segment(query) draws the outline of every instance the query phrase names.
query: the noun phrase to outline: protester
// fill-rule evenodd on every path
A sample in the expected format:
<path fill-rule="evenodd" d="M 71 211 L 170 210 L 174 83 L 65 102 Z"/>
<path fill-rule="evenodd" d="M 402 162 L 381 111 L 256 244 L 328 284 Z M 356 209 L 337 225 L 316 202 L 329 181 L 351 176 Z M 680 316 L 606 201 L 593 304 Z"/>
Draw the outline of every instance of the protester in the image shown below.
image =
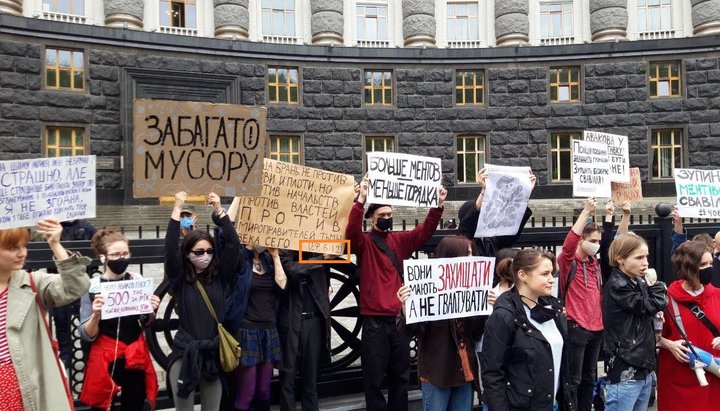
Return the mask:
<path fill-rule="evenodd" d="M 196 228 L 197 219 L 198 219 L 195 209 L 195 206 L 191 204 L 184 204 L 184 205 L 180 213 L 180 225 L 182 237 L 185 237 L 188 233 Z"/>
<path fill-rule="evenodd" d="M 408 409 L 407 393 L 410 367 L 409 348 L 409 339 L 396 329 L 395 320 L 400 308 L 400 304 L 395 294 L 402 284 L 402 261 L 406 259 L 432 236 L 438 225 L 444 209 L 444 202 L 447 192 L 443 186 L 439 188 L 439 206 L 430 210 L 424 222 L 410 232 L 392 232 L 392 209 L 389 205 L 370 204 L 364 216 L 372 222 L 372 230 L 368 233 L 362 233 L 362 217 L 368 189 L 369 181 L 366 176 L 361 183 L 359 196 L 350 213 L 345 235 L 351 242 L 351 249 L 356 255 L 360 271 L 360 313 L 363 321 L 362 330 L 361 356 L 366 408 L 371 411 L 384 410 L 402 411 Z M 381 390 L 381 384 L 386 371 L 388 375 L 388 400 L 386 401 Z"/>
<path fill-rule="evenodd" d="M 60 411 L 73 409 L 73 402 L 61 365 L 52 348 L 48 325 L 45 316 L 46 310 L 66 304 L 78 299 L 88 290 L 90 282 L 85 270 L 91 259 L 67 252 L 60 243 L 62 225 L 55 219 L 50 218 L 37 222 L 37 232 L 45 237 L 52 252 L 59 275 L 55 275 L 38 272 L 28 273 L 22 271 L 27 255 L 28 230 L 23 228 L 0 229 L 0 387 L 0 405 L 3 409 L 33 411 L 55 410 Z"/>
<path fill-rule="evenodd" d="M 560 300 L 551 296 L 556 268 L 554 254 L 538 249 L 525 249 L 518 252 L 512 262 L 515 287 L 497 298 L 492 313 L 486 323 L 481 361 L 481 371 L 485 401 L 490 411 L 500 410 L 549 411 L 555 409 L 575 409 L 572 400 L 568 395 L 569 386 L 567 382 L 569 374 L 567 348 L 564 343 L 567 337 L 567 322 Z"/>
<path fill-rule="evenodd" d="M 233 328 L 233 332 L 240 345 L 242 352 L 239 365 L 235 372 L 235 381 L 236 393 L 234 406 L 238 410 L 249 410 L 253 403 L 255 411 L 266 411 L 270 409 L 270 385 L 274 367 L 279 366 L 282 358 L 281 346 L 276 322 L 279 300 L 278 295 L 286 288 L 287 278 L 282 266 L 277 248 L 265 248 L 258 245 L 246 245 L 244 250 L 245 260 L 245 271 L 235 279 L 239 292 L 231 296 L 244 307 L 241 313 L 234 312 L 242 321 L 237 329 Z"/>
<path fill-rule="evenodd" d="M 616 233 L 614 223 L 615 205 L 613 200 L 609 200 L 605 205 L 605 218 L 603 218 L 601 239 L 599 253 L 599 259 L 603 284 L 607 281 L 612 271 L 612 268 L 609 263 L 608 252 L 610 245 L 615 237 L 628 232 L 629 228 L 631 209 L 631 204 L 628 200 L 622 203 L 622 217 Z"/>
<path fill-rule="evenodd" d="M 666 288 L 662 282 L 648 283 L 644 278 L 648 265 L 648 246 L 644 239 L 632 233 L 627 233 L 615 239 L 610 248 L 609 254 L 610 264 L 614 267 L 608 282 L 605 286 L 602 304 L 604 329 L 603 344 L 608 357 L 608 367 L 605 403 L 605 411 L 643 411 L 647 409 L 655 375 L 654 371 L 656 364 L 653 318 L 667 307 Z"/>
<path fill-rule="evenodd" d="M 104 267 L 101 275 L 92 279 L 89 293 L 82 297 L 79 333 L 84 340 L 92 343 L 86 367 L 82 391 L 80 397 L 82 402 L 100 411 L 109 409 L 115 396 L 121 391 L 121 410 L 141 410 L 147 398 L 153 409 L 157 397 L 158 385 L 157 378 L 148 346 L 142 331 L 154 321 L 154 313 L 147 315 L 136 315 L 106 319 L 101 318 L 104 299 L 100 293 L 101 283 L 140 279 L 141 275 L 126 271 L 131 259 L 128 240 L 122 233 L 107 228 L 99 231 L 93 236 L 91 245 Z M 153 311 L 157 310 L 161 300 L 154 294 L 150 300 Z"/>
<path fill-rule="evenodd" d="M 717 232 L 714 240 L 708 233 L 699 234 L 693 237 L 693 240 L 702 240 L 711 253 L 715 253 L 714 255 L 712 267 L 713 267 L 713 275 L 710 283 L 716 288 L 720 287 L 720 254 L 718 251 L 720 244 L 718 240 L 720 232 Z M 688 240 L 688 234 L 683 225 L 682 220 L 676 207 L 677 206 L 673 206 L 672 215 L 674 229 L 671 234 L 672 244 L 671 252 L 673 253 L 680 245 Z"/>
<path fill-rule="evenodd" d="M 691 241 L 681 244 L 674 253 L 672 261 L 679 278 L 668 287 L 668 294 L 671 300 L 664 315 L 665 322 L 660 343 L 661 348 L 658 375 L 658 411 L 671 411 L 685 409 L 696 411 L 704 411 L 717 410 L 717 405 L 713 402 L 720 398 L 720 378 L 707 374 L 708 387 L 701 387 L 695 374 L 688 364 L 691 351 L 683 337 L 684 334 L 694 347 L 707 351 L 716 357 L 720 357 L 720 335 L 715 334 L 720 324 L 720 290 L 709 283 L 713 273 L 713 256 L 702 242 Z M 710 325 L 716 330 L 710 330 Z M 681 325 L 683 333 L 679 329 Z"/>
<path fill-rule="evenodd" d="M 330 280 L 328 264 L 313 264 L 309 261 L 299 262 L 299 252 L 289 250 L 281 253 L 282 266 L 288 278 L 287 293 L 280 301 L 278 328 L 283 349 L 282 354 L 283 359 L 280 371 L 280 409 L 284 411 L 295 410 L 295 381 L 296 371 L 299 371 L 302 393 L 302 411 L 319 410 L 317 383 L 318 368 L 321 362 L 330 363 L 330 310 L 328 290 Z M 303 260 L 320 260 L 333 258 L 333 256 L 307 253 L 303 255 Z"/>
<path fill-rule="evenodd" d="M 397 295 L 402 308 L 397 321 L 397 326 L 400 331 L 411 337 L 417 337 L 418 349 L 418 372 L 422 393 L 424 411 L 464 411 L 472 409 L 473 390 L 479 391 L 479 379 L 477 363 L 474 353 L 474 348 L 483 331 L 486 316 L 477 316 L 455 319 L 423 322 L 406 324 L 404 303 L 411 294 L 410 288 L 405 284 L 398 290 Z M 473 256 L 473 242 L 462 236 L 451 236 L 441 239 L 433 254 L 433 258 L 447 258 Z"/>
<path fill-rule="evenodd" d="M 513 288 L 514 284 L 514 276 L 512 270 L 512 263 L 514 258 L 520 250 L 513 248 L 503 248 L 497 252 L 496 256 L 495 269 L 492 292 L 496 298 L 503 293 Z"/>
<path fill-rule="evenodd" d="M 177 243 L 180 235 L 180 216 L 188 196 L 184 191 L 175 194 L 175 202 L 165 239 L 165 272 L 170 282 L 172 291 L 178 302 L 176 308 L 179 324 L 169 359 L 170 366 L 168 376 L 177 410 L 192 410 L 194 406 L 194 391 L 199 387 L 203 410 L 219 410 L 222 388 L 219 378 L 220 372 L 217 325 L 201 295 L 198 287 L 203 286 L 221 322 L 224 314 L 224 298 L 229 285 L 234 279 L 238 264 L 245 264 L 245 254 L 240 252 L 239 239 L 227 214 L 221 207 L 219 197 L 214 193 L 208 194 L 208 202 L 217 216 L 225 234 L 225 243 L 222 258 L 218 259 L 214 254 L 214 239 L 204 230 L 194 230 L 187 233 L 180 248 Z"/>

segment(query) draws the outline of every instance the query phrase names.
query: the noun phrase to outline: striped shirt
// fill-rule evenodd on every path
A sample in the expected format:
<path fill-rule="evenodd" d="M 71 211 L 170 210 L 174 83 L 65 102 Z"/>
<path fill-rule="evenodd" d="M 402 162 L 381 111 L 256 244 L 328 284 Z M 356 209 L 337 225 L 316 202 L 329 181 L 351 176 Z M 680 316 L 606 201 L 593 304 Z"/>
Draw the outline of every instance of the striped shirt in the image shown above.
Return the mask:
<path fill-rule="evenodd" d="M 12 364 L 6 333 L 6 318 L 8 298 L 8 290 L 7 288 L 0 293 L 0 365 Z"/>

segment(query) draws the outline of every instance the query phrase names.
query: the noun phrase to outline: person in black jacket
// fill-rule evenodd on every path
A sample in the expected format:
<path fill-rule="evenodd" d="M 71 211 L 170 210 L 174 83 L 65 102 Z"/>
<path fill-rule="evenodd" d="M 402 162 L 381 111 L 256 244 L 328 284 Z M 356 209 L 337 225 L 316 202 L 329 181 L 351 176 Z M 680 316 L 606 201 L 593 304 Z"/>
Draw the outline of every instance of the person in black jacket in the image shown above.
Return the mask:
<path fill-rule="evenodd" d="M 490 411 L 520 410 L 525 411 L 551 411 L 555 409 L 574 410 L 575 406 L 568 395 L 568 368 L 566 351 L 564 342 L 567 337 L 567 320 L 560 301 L 551 296 L 556 268 L 554 254 L 538 249 L 525 249 L 518 252 L 512 263 L 515 285 L 513 289 L 500 295 L 494 305 L 493 312 L 486 323 L 481 357 L 481 373 L 485 401 Z"/>
<path fill-rule="evenodd" d="M 647 409 L 655 377 L 656 359 L 653 319 L 657 313 L 663 311 L 667 305 L 666 287 L 661 281 L 650 285 L 645 281 L 644 276 L 648 266 L 648 246 L 644 239 L 632 233 L 626 233 L 613 241 L 609 253 L 610 263 L 614 268 L 608 282 L 604 288 L 602 305 L 604 328 L 603 342 L 604 348 L 609 357 L 605 405 L 605 411 L 629 410 L 638 411 Z"/>

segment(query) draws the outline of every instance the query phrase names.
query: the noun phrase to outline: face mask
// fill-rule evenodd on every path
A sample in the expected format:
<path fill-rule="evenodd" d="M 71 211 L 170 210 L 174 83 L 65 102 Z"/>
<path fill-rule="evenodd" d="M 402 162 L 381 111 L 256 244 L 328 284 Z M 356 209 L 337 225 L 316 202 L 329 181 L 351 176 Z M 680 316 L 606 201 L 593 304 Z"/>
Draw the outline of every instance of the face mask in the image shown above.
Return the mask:
<path fill-rule="evenodd" d="M 258 254 L 259 254 L 267 250 L 267 247 L 256 245 L 255 244 L 254 249 Z"/>
<path fill-rule="evenodd" d="M 593 256 L 598 253 L 600 247 L 600 243 L 592 243 L 588 241 L 583 241 L 582 245 L 582 249 L 587 255 L 592 256 Z"/>
<path fill-rule="evenodd" d="M 196 270 L 201 271 L 205 270 L 210 263 L 212 259 L 212 255 L 206 253 L 200 256 L 197 256 L 191 253 L 188 256 L 191 262 L 196 269 Z"/>
<path fill-rule="evenodd" d="M 120 259 L 116 260 L 110 260 L 106 261 L 106 264 L 109 270 L 118 275 L 125 273 L 127 268 L 130 263 L 130 259 Z"/>
<path fill-rule="evenodd" d="M 699 270 L 699 282 L 703 285 L 708 285 L 711 281 L 714 272 L 713 267 L 708 267 L 701 270 Z"/>
<path fill-rule="evenodd" d="M 190 217 L 182 217 L 180 221 L 180 225 L 181 229 L 183 229 L 187 230 L 192 228 L 194 223 L 192 218 Z"/>
<path fill-rule="evenodd" d="M 390 218 L 386 218 L 378 217 L 376 221 L 376 227 L 381 231 L 388 231 L 393 225 L 393 221 L 392 217 Z"/>
<path fill-rule="evenodd" d="M 556 314 L 555 310 L 549 307 L 545 307 L 538 304 L 530 310 L 530 315 L 533 320 L 539 323 L 543 323 L 555 318 Z"/>

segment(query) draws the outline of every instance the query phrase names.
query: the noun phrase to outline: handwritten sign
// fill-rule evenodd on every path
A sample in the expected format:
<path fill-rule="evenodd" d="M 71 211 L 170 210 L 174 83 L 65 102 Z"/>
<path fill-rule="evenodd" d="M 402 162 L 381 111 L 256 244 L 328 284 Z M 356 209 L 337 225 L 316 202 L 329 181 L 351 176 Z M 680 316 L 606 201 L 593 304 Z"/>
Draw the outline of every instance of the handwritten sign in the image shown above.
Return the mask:
<path fill-rule="evenodd" d="M 354 178 L 351 176 L 293 164 L 266 159 L 264 163 L 262 191 L 260 195 L 253 197 L 245 196 L 241 197 L 237 221 L 237 230 L 242 244 L 258 244 L 264 246 L 284 249 L 299 250 L 301 240 L 343 240 L 354 195 Z M 339 255 L 343 253 L 344 246 L 340 243 L 305 241 L 301 250 Z"/>
<path fill-rule="evenodd" d="M 488 294 L 492 287 L 495 257 L 459 257 L 455 258 L 425 259 L 421 260 L 404 260 L 405 284 L 409 286 L 412 292 L 410 297 L 405 301 L 405 311 L 407 324 L 425 321 L 432 321 L 490 314 L 492 309 L 488 302 Z"/>
<path fill-rule="evenodd" d="M 431 207 L 437 207 L 439 203 L 439 196 L 438 192 L 441 185 L 442 173 L 441 160 L 437 158 L 418 156 L 406 154 L 383 152 L 372 152 L 367 154 L 368 166 L 368 176 L 370 180 L 370 185 L 368 189 L 367 203 L 380 203 L 389 205 Z"/>
<path fill-rule="evenodd" d="M 262 186 L 262 166 L 265 150 L 267 109 L 263 107 L 252 107 L 235 105 L 161 100 L 135 100 L 133 107 L 134 160 L 133 169 L 133 194 L 134 198 L 169 196 L 183 190 L 193 195 L 214 192 L 222 196 L 253 195 L 259 194 Z"/>
<path fill-rule="evenodd" d="M 631 179 L 629 161 L 629 150 L 628 137 L 626 136 L 612 134 L 593 131 L 583 131 L 583 140 L 587 141 L 607 144 L 610 167 L 610 182 L 630 183 Z"/>
<path fill-rule="evenodd" d="M 488 174 L 486 185 L 486 191 L 480 211 L 475 237 L 488 237 L 510 235 L 516 235 L 525 212 L 532 190 L 532 184 L 530 180 L 531 167 L 521 167 L 499 166 L 486 164 L 485 168 Z"/>
<path fill-rule="evenodd" d="M 611 183 L 612 191 L 612 199 L 616 204 L 621 205 L 626 201 L 635 202 L 642 201 L 643 199 L 640 170 L 636 167 L 630 168 L 630 177 L 631 175 L 630 183 L 619 183 L 613 182 Z"/>
<path fill-rule="evenodd" d="M 153 295 L 154 283 L 152 278 L 140 278 L 142 279 L 102 282 L 100 284 L 100 292 L 104 301 L 101 314 L 101 319 L 108 319 L 136 315 L 148 314 L 153 312 L 151 301 L 151 296 Z"/>
<path fill-rule="evenodd" d="M 610 170 L 608 152 L 608 147 L 606 144 L 572 139 L 572 156 L 573 196 L 578 197 L 611 197 Z"/>
<path fill-rule="evenodd" d="M 712 218 L 720 218 L 720 170 L 679 169 L 675 168 L 674 174 L 676 189 L 677 201 L 676 203 L 680 217 Z"/>
<path fill-rule="evenodd" d="M 63 221 L 86 218 L 94 218 L 96 214 L 96 156 L 77 156 L 75 157 L 61 157 L 6 161 L 0 162 L 0 229 L 31 226 L 40 220 L 51 216 Z"/>

